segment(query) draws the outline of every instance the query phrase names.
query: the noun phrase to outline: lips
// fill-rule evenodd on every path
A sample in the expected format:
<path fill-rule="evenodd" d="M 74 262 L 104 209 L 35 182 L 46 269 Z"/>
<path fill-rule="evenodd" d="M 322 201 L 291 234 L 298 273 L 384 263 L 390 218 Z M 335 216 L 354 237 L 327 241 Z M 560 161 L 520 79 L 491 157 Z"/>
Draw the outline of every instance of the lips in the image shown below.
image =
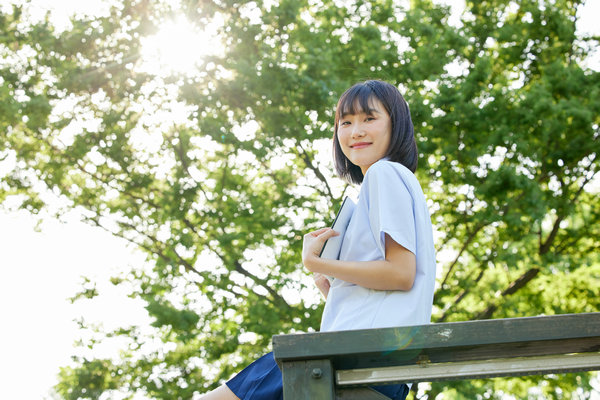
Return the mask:
<path fill-rule="evenodd" d="M 367 147 L 370 145 L 371 145 L 371 143 L 365 142 L 359 142 L 349 146 L 353 149 L 359 149 Z"/>

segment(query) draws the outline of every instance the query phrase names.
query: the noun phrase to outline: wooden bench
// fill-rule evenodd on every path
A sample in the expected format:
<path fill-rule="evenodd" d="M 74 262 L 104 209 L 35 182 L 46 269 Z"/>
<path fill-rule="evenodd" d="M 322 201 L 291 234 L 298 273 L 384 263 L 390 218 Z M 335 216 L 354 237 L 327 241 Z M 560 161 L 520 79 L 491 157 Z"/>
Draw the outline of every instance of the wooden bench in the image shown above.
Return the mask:
<path fill-rule="evenodd" d="M 378 384 L 530 375 L 583 371 L 600 370 L 600 312 L 560 315 L 445 323 L 406 327 L 318 333 L 279 335 L 273 337 L 273 353 L 283 374 L 284 400 L 310 400 L 349 399 L 374 400 L 387 398 L 367 386 Z"/>

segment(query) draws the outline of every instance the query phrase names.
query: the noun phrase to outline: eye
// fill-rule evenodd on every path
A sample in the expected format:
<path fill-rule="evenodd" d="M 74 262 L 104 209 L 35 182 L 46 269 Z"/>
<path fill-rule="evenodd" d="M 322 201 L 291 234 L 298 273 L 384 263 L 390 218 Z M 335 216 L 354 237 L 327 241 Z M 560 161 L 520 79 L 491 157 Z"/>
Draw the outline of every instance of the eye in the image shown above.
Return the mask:
<path fill-rule="evenodd" d="M 371 116 L 367 116 L 366 119 L 366 121 L 371 121 L 376 119 L 375 117 Z"/>
<path fill-rule="evenodd" d="M 345 126 L 350 125 L 350 122 L 348 121 L 343 121 L 339 124 L 342 126 Z"/>

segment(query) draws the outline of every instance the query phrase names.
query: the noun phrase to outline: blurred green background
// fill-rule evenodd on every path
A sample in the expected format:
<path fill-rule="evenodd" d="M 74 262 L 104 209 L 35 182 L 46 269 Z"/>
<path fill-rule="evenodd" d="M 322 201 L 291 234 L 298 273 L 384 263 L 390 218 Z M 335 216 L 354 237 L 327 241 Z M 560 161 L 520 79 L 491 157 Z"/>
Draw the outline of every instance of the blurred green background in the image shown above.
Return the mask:
<path fill-rule="evenodd" d="M 330 149 L 335 101 L 346 88 L 359 80 L 382 79 L 398 85 L 410 105 L 420 152 L 417 176 L 429 201 L 438 255 L 438 277 L 432 322 L 454 321 L 597 311 L 600 297 L 600 213 L 598 168 L 600 91 L 597 32 L 582 30 L 578 22 L 587 6 L 580 1 L 470 1 L 449 4 L 429 1 L 214 0 L 150 1 L 96 1 L 95 8 L 46 12 L 34 2 L 9 2 L 0 6 L 0 203 L 6 212 L 26 211 L 41 218 L 77 218 L 124 240 L 144 256 L 110 279 L 144 306 L 148 318 L 111 328 L 79 319 L 83 339 L 76 343 L 72 362 L 62 367 L 52 397 L 64 399 L 192 399 L 218 384 L 269 349 L 272 334 L 318 330 L 322 302 L 300 262 L 302 234 L 329 224 L 344 195 L 356 191 L 333 176 Z M 598 399 L 596 373 L 534 377 L 419 384 L 408 398 L 431 399 Z M 93 279 L 86 279 L 71 300 L 77 304 L 102 295 Z M 98 356 L 93 350 L 108 342 L 119 344 L 115 357 Z"/>

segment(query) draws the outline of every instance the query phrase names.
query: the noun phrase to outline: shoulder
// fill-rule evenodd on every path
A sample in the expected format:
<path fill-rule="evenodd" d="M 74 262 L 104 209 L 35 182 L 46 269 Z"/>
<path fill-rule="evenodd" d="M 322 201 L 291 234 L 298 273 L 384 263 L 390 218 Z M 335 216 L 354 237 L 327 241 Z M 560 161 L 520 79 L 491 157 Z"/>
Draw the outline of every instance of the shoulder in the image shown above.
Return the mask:
<path fill-rule="evenodd" d="M 369 193 L 377 192 L 383 195 L 395 197 L 406 196 L 419 201 L 424 200 L 424 193 L 414 173 L 400 163 L 382 159 L 373 164 L 366 172 L 360 192 Z"/>
<path fill-rule="evenodd" d="M 414 174 L 406 167 L 399 163 L 390 161 L 385 159 L 381 159 L 369 167 L 363 181 L 363 184 L 375 183 L 376 182 L 380 183 L 384 182 L 388 183 L 399 180 L 404 182 L 407 186 L 411 186 L 417 182 Z"/>

